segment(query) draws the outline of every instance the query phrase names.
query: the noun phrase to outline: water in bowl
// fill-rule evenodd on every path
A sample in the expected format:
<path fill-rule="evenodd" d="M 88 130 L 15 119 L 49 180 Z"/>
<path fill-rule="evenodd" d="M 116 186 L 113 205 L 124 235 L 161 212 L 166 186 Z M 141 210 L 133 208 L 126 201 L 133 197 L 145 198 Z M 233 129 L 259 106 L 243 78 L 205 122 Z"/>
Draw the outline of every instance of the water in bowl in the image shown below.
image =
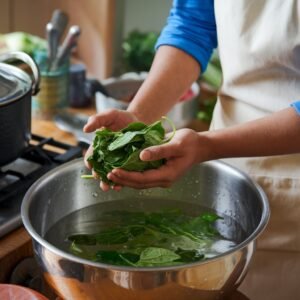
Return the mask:
<path fill-rule="evenodd" d="M 111 264 L 138 266 L 162 266 L 193 262 L 214 257 L 231 250 L 246 238 L 246 234 L 238 223 L 228 215 L 221 214 L 209 208 L 190 203 L 157 198 L 145 199 L 122 199 L 93 205 L 74 212 L 61 219 L 48 230 L 45 236 L 46 240 L 58 248 L 65 251 L 90 260 Z M 175 223 L 181 219 L 184 224 L 203 214 L 207 216 L 216 214 L 222 218 L 213 222 L 213 229 L 204 230 L 204 236 L 193 231 L 178 229 Z M 134 223 L 134 232 L 129 231 L 127 241 L 123 234 L 124 228 L 131 227 Z M 186 260 L 176 259 L 176 255 L 182 255 L 183 252 Z M 159 218 L 159 222 L 163 222 L 163 225 L 155 225 L 155 218 Z M 117 232 L 113 230 L 104 235 L 98 234 L 105 232 L 117 227 Z M 96 241 L 91 239 L 87 240 L 86 235 L 96 237 Z M 145 225 L 145 215 L 151 222 Z M 116 253 L 123 253 L 120 259 Z M 144 260 L 141 263 L 141 256 Z M 70 236 L 75 238 L 70 240 Z M 210 234 L 215 232 L 218 234 Z M 160 249 L 168 249 L 166 251 Z"/>

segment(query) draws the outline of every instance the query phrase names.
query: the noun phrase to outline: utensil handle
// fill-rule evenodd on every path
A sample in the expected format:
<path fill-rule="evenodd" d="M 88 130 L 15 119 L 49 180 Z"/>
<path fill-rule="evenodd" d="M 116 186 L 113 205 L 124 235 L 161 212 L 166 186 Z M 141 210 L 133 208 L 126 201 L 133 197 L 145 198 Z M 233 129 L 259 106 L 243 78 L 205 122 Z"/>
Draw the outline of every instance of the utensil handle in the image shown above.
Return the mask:
<path fill-rule="evenodd" d="M 72 25 L 74 26 L 71 26 L 67 35 L 63 42 L 62 46 L 59 49 L 56 57 L 53 64 L 53 69 L 55 69 L 61 65 L 62 65 L 67 56 L 69 55 L 72 49 L 76 46 L 78 38 L 81 32 L 80 29 L 80 27 L 76 25 Z"/>
<path fill-rule="evenodd" d="M 59 9 L 55 9 L 52 15 L 51 22 L 52 23 L 54 28 L 56 28 L 58 33 L 57 38 L 57 44 L 58 44 L 67 26 L 69 18 L 68 19 L 68 15 Z"/>
<path fill-rule="evenodd" d="M 14 52 L 10 52 L 1 54 L 0 57 L 0 61 L 3 62 L 17 59 L 22 61 L 28 65 L 29 65 L 31 69 L 33 74 L 32 89 L 32 95 L 36 95 L 39 91 L 40 81 L 40 72 L 38 67 L 34 60 L 27 54 L 23 52 L 15 51 Z"/>
<path fill-rule="evenodd" d="M 48 69 L 50 69 L 51 65 L 57 54 L 58 42 L 58 32 L 56 28 L 54 27 L 52 23 L 48 23 L 46 26 L 46 30 L 48 57 Z"/>

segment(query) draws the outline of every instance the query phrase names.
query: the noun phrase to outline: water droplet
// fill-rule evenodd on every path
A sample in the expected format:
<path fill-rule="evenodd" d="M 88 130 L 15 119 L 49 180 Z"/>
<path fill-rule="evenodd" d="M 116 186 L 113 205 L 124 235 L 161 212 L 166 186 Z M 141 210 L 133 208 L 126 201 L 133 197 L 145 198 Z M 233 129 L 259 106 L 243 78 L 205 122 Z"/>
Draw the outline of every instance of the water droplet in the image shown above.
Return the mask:
<path fill-rule="evenodd" d="M 93 197 L 98 197 L 98 193 L 95 192 L 93 193 L 92 194 Z"/>

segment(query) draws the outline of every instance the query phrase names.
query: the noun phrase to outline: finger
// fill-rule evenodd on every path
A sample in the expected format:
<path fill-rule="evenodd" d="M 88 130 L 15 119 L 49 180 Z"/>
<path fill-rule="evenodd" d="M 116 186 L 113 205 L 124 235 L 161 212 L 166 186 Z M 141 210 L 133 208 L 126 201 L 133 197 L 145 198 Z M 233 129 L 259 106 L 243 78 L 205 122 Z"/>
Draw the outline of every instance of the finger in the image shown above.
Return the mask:
<path fill-rule="evenodd" d="M 111 188 L 113 190 L 119 192 L 123 187 L 120 185 L 112 185 Z"/>
<path fill-rule="evenodd" d="M 92 169 L 92 174 L 94 177 L 94 178 L 99 180 L 100 178 L 99 174 Z"/>
<path fill-rule="evenodd" d="M 86 152 L 84 158 L 84 162 L 86 167 L 90 169 L 92 168 L 91 164 L 88 162 L 88 158 L 93 154 L 93 146 L 91 145 Z"/>
<path fill-rule="evenodd" d="M 100 187 L 104 193 L 105 192 L 106 192 L 110 190 L 110 186 L 106 183 L 102 181 L 100 181 Z"/>
<path fill-rule="evenodd" d="M 156 160 L 163 159 L 163 158 L 168 159 L 179 155 L 180 150 L 181 150 L 176 144 L 172 143 L 168 143 L 161 145 L 157 146 L 153 146 L 145 149 L 140 153 L 140 159 L 144 161 L 152 161 Z"/>
<path fill-rule="evenodd" d="M 172 180 L 170 180 L 170 176 L 161 175 L 161 171 L 149 170 L 150 171 L 140 172 L 130 172 L 119 169 L 118 168 L 118 172 L 114 172 L 114 171 L 108 174 L 108 178 L 115 183 L 119 185 L 128 186 L 136 188 L 144 188 L 153 187 L 157 186 L 164 187 L 170 186 Z"/>
<path fill-rule="evenodd" d="M 87 124 L 84 126 L 83 131 L 86 132 L 92 132 L 99 128 L 104 127 L 110 127 L 115 120 L 117 110 L 107 110 L 95 115 L 89 117 Z"/>
<path fill-rule="evenodd" d="M 136 181 L 131 181 L 126 178 L 120 178 L 115 175 L 111 175 L 110 178 L 110 179 L 118 185 L 126 186 L 129 187 L 137 189 L 143 189 L 157 187 L 168 187 L 172 184 L 169 182 L 164 182 L 166 181 L 160 182 L 161 181 L 152 182 L 148 182 L 146 183 L 142 181 L 134 182 Z"/>
<path fill-rule="evenodd" d="M 113 169 L 111 173 L 119 178 L 126 179 L 129 181 L 136 182 L 143 182 L 147 183 L 152 182 L 157 182 L 170 181 L 171 177 L 171 170 L 167 170 L 169 169 L 164 165 L 158 169 L 155 169 L 142 172 L 135 172 L 131 171 L 131 172 L 123 170 L 124 169 Z"/>

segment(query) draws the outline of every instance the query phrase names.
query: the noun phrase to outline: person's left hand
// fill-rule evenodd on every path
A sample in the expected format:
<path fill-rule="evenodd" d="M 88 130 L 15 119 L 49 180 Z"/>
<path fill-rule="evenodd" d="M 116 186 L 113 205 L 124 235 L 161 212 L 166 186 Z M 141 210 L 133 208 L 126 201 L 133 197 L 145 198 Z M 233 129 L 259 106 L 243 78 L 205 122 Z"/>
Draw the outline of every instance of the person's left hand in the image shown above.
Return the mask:
<path fill-rule="evenodd" d="M 158 169 L 154 169 L 141 172 L 126 171 L 122 169 L 115 169 L 107 175 L 109 179 L 119 186 L 126 186 L 138 189 L 142 189 L 154 187 L 169 187 L 190 168 L 192 165 L 202 161 L 207 160 L 209 153 L 208 154 L 207 142 L 205 137 L 190 129 L 182 129 L 177 131 L 175 135 L 170 142 L 162 145 L 149 147 L 141 152 L 140 159 L 145 161 L 149 161 L 162 159 L 166 159 L 166 163 Z"/>

